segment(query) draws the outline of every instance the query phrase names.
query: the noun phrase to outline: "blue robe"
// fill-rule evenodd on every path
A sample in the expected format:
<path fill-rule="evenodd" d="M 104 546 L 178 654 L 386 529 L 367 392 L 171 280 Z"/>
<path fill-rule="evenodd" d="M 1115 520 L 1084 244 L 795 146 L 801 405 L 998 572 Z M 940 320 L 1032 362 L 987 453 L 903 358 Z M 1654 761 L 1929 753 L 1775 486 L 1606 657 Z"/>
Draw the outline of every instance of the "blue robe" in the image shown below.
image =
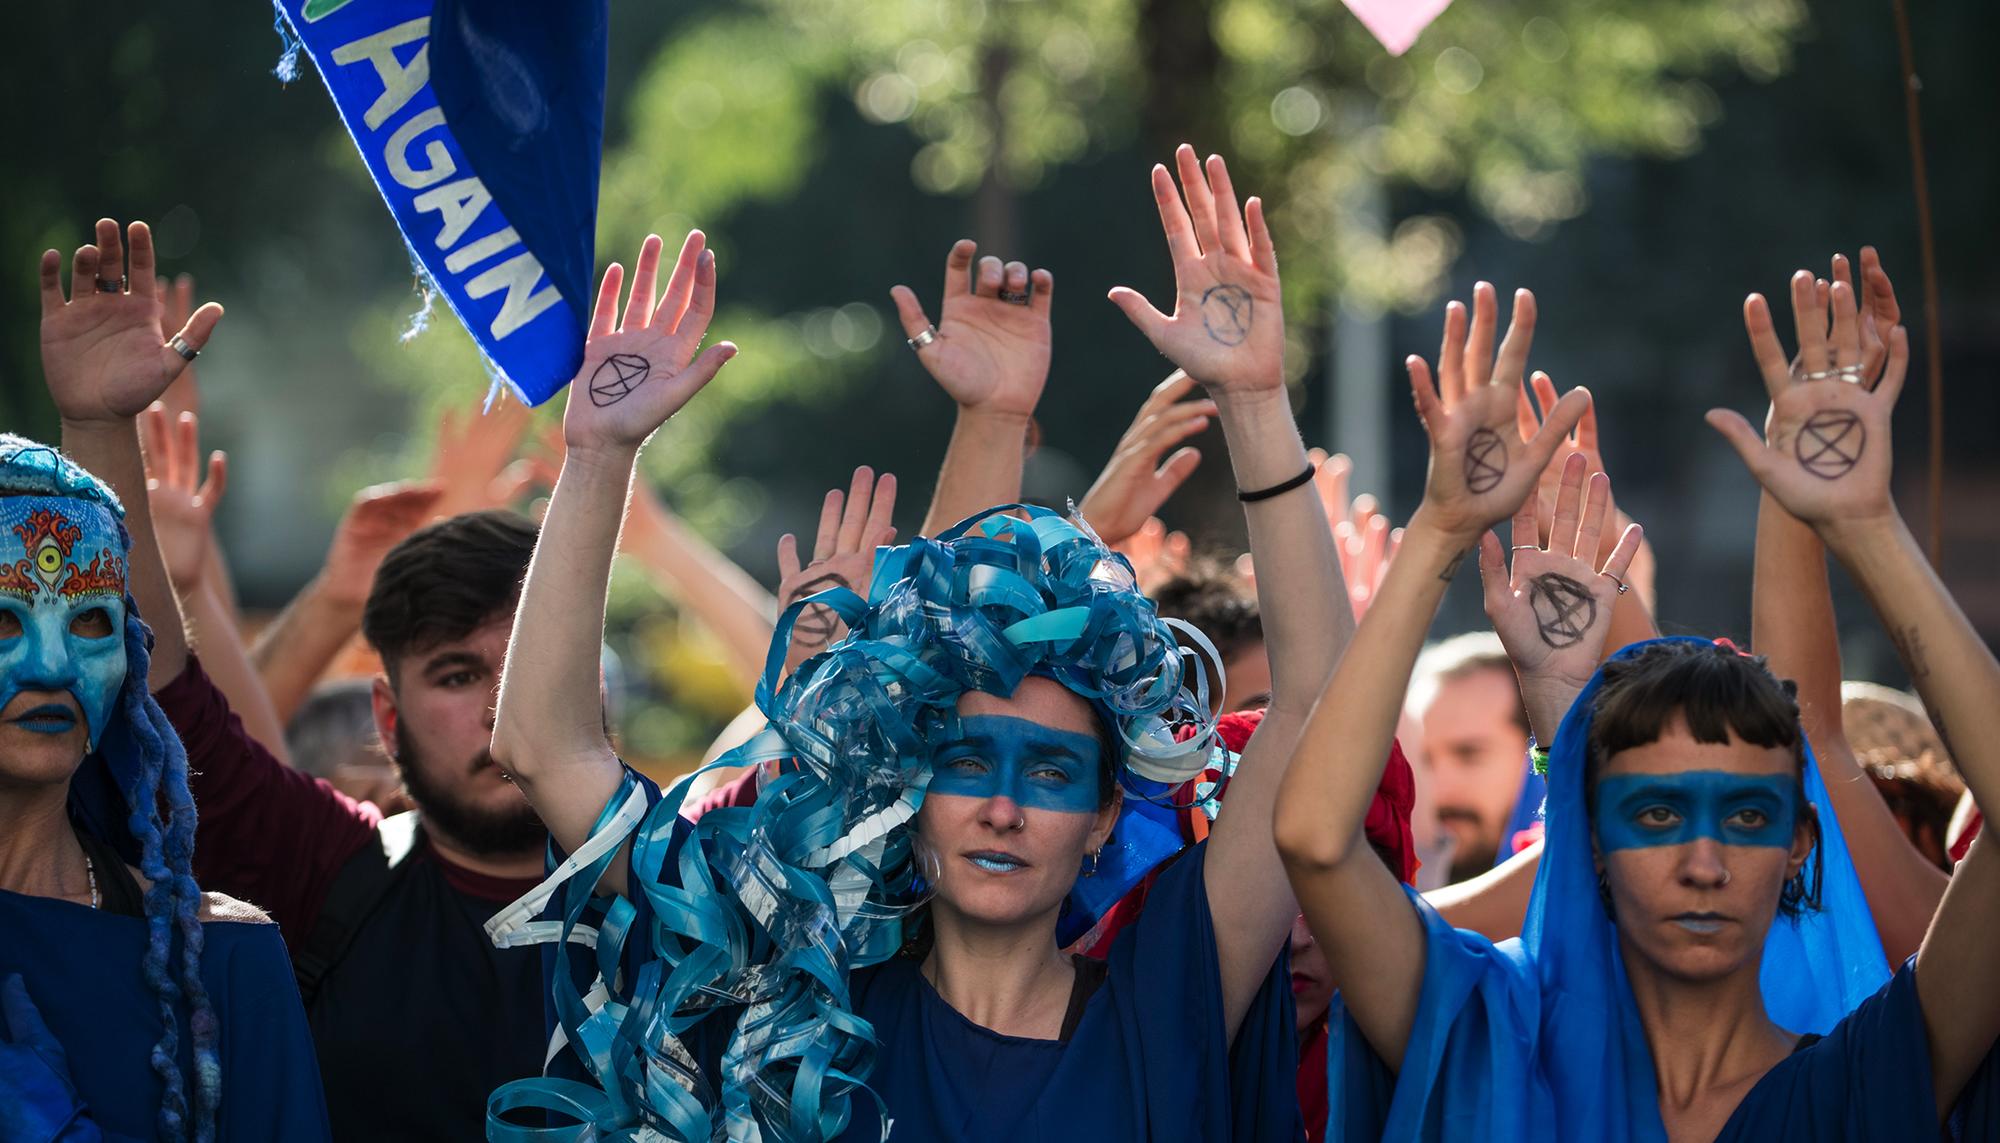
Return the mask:
<path fill-rule="evenodd" d="M 61 901 L 0 891 L 0 978 L 19 973 L 40 1018 L 62 1047 L 73 1086 L 104 1139 L 155 1139 L 163 1084 L 146 1061 L 161 1033 L 157 1000 L 141 972 L 148 941 L 147 921 Z M 207 921 L 201 970 L 219 1025 L 218 1054 L 223 1078 L 216 1130 L 219 1143 L 311 1142 L 328 1139 L 326 1111 L 312 1043 L 285 948 L 273 923 Z M 188 1007 L 178 1007 L 182 1074 L 192 1076 Z M 9 1113 L 0 1110 L 0 1138 L 11 1138 L 4 1121 Z"/>
<path fill-rule="evenodd" d="M 1329 1047 L 1329 1138 L 1361 1139 L 1658 1143 L 1664 1139 L 1651 1053 L 1632 998 L 1613 925 L 1598 898 L 1584 785 L 1584 750 L 1601 673 L 1583 691 L 1562 723 L 1550 760 L 1544 853 L 1521 938 L 1498 943 L 1448 925 L 1412 892 L 1426 937 L 1426 960 L 1418 1007 L 1401 1068 L 1391 1075 L 1335 997 Z M 1821 814 L 1822 909 L 1773 923 L 1766 940 L 1760 979 L 1766 1009 L 1779 1027 L 1826 1037 L 1773 1070 L 1746 1097 L 1723 1138 L 1764 1141 L 1821 1139 L 1836 1117 L 1859 1138 L 1923 1138 L 1935 1119 L 1928 1052 L 1909 968 L 1892 981 L 1836 817 Z M 1991 1057 L 1959 1105 L 1971 1139 L 2000 1138 L 1990 1089 L 1996 1070 Z M 1807 800 L 1825 807 L 1828 795 L 1808 749 L 1803 778 Z M 1894 1124 L 1886 1133 L 1867 1134 L 1868 1124 Z"/>

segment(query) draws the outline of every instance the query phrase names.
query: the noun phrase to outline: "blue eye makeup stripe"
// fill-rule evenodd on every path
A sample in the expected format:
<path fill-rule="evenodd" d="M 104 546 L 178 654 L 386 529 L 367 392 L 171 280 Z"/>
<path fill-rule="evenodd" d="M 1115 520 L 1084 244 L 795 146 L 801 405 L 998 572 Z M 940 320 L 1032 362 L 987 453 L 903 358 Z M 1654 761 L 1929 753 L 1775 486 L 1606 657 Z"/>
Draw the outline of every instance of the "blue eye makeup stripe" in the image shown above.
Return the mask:
<path fill-rule="evenodd" d="M 1101 743 L 1093 736 L 1051 729 L 1031 721 L 1003 716 L 976 716 L 957 719 L 957 729 L 935 748 L 927 794 L 987 798 L 1003 795 L 1024 806 L 1060 812 L 1093 813 L 1099 808 Z"/>
<path fill-rule="evenodd" d="M 1597 785 L 1594 825 L 1599 846 L 1606 851 L 1683 844 L 1705 836 L 1722 844 L 1790 848 L 1799 811 L 1796 779 L 1790 775 L 1745 775 L 1721 771 L 1689 771 L 1672 774 L 1615 775 L 1601 779 Z"/>

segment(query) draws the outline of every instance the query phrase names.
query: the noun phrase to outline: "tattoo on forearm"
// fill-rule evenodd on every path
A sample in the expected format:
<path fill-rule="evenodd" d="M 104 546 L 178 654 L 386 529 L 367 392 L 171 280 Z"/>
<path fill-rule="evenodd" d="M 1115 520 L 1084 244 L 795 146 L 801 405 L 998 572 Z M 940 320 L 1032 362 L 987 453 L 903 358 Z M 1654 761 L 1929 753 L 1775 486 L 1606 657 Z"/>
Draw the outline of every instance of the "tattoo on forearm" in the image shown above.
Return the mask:
<path fill-rule="evenodd" d="M 808 605 L 798 616 L 792 629 L 792 639 L 802 648 L 816 648 L 827 644 L 844 624 L 836 612 L 823 605 Z M 852 585 L 845 577 L 837 573 L 826 573 L 800 584 L 785 601 L 786 607 L 796 601 L 835 587 L 851 589 Z"/>
<path fill-rule="evenodd" d="M 1529 585 L 1530 603 L 1535 615 L 1540 636 L 1549 647 L 1559 649 L 1570 647 L 1581 641 L 1597 621 L 1598 603 L 1589 589 L 1574 579 L 1558 573 L 1550 572 L 1532 578 Z"/>
<path fill-rule="evenodd" d="M 1842 409 L 1827 409 L 1816 413 L 1805 422 L 1795 440 L 1795 454 L 1802 467 L 1814 476 L 1829 480 L 1843 477 L 1857 465 L 1865 449 L 1866 431 L 1857 413 Z"/>
<path fill-rule="evenodd" d="M 588 384 L 588 394 L 594 405 L 604 407 L 618 403 L 627 397 L 650 377 L 650 361 L 641 355 L 617 353 L 606 358 L 593 373 Z"/>
<path fill-rule="evenodd" d="M 1241 345 L 1248 337 L 1253 319 L 1254 300 L 1246 288 L 1233 284 L 1225 283 L 1211 287 L 1203 294 L 1200 305 L 1204 326 L 1211 339 L 1225 346 Z"/>
<path fill-rule="evenodd" d="M 1924 645 L 1919 629 L 1915 626 L 1905 626 L 1891 631 L 1892 640 L 1913 682 L 1921 681 L 1929 676 L 1930 670 Z"/>
<path fill-rule="evenodd" d="M 1464 477 L 1466 486 L 1473 494 L 1483 494 L 1497 487 L 1504 476 L 1507 464 L 1507 449 L 1504 439 L 1491 428 L 1482 427 L 1475 430 L 1468 441 L 1464 459 Z"/>
<path fill-rule="evenodd" d="M 1438 576 L 1441 581 L 1448 582 L 1452 581 L 1456 573 L 1471 549 L 1464 549 L 1452 555 Z"/>

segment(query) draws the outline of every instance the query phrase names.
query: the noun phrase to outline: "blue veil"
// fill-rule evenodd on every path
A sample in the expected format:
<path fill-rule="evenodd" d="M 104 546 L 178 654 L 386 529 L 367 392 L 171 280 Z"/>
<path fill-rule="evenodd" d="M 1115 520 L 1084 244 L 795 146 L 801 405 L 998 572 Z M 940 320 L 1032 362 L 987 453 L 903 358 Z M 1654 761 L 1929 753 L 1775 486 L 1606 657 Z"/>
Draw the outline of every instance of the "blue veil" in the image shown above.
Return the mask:
<path fill-rule="evenodd" d="M 1585 792 L 1586 753 L 1596 697 L 1605 677 L 1601 668 L 1572 704 L 1550 751 L 1545 847 L 1520 939 L 1498 943 L 1449 927 L 1412 893 L 1427 928 L 1427 961 L 1416 1020 L 1398 1077 L 1389 1080 L 1336 999 L 1329 1056 L 1330 1138 L 1343 1129 L 1402 1139 L 1664 1141 L 1651 1055 L 1627 981 L 1614 927 L 1599 896 Z M 1795 1033 L 1825 1033 L 1890 978 L 1885 954 L 1815 760 L 1807 747 L 1803 777 L 1807 800 L 1820 809 L 1821 909 L 1774 921 L 1766 941 L 1760 978 L 1767 1010 L 1774 1022 Z M 1681 638 L 1636 642 L 1611 657 L 1625 660 L 1659 644 L 1713 645 L 1705 640 Z"/>

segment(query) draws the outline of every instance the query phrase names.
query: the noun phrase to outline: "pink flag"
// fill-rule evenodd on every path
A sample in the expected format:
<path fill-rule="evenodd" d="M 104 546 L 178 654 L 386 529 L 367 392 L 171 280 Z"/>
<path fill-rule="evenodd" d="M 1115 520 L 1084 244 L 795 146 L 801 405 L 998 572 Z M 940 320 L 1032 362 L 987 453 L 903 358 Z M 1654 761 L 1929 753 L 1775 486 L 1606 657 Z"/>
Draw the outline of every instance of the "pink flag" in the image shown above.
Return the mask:
<path fill-rule="evenodd" d="M 1346 5 L 1391 54 L 1399 56 L 1407 50 L 1422 32 L 1449 4 L 1451 0 L 1342 0 Z"/>

